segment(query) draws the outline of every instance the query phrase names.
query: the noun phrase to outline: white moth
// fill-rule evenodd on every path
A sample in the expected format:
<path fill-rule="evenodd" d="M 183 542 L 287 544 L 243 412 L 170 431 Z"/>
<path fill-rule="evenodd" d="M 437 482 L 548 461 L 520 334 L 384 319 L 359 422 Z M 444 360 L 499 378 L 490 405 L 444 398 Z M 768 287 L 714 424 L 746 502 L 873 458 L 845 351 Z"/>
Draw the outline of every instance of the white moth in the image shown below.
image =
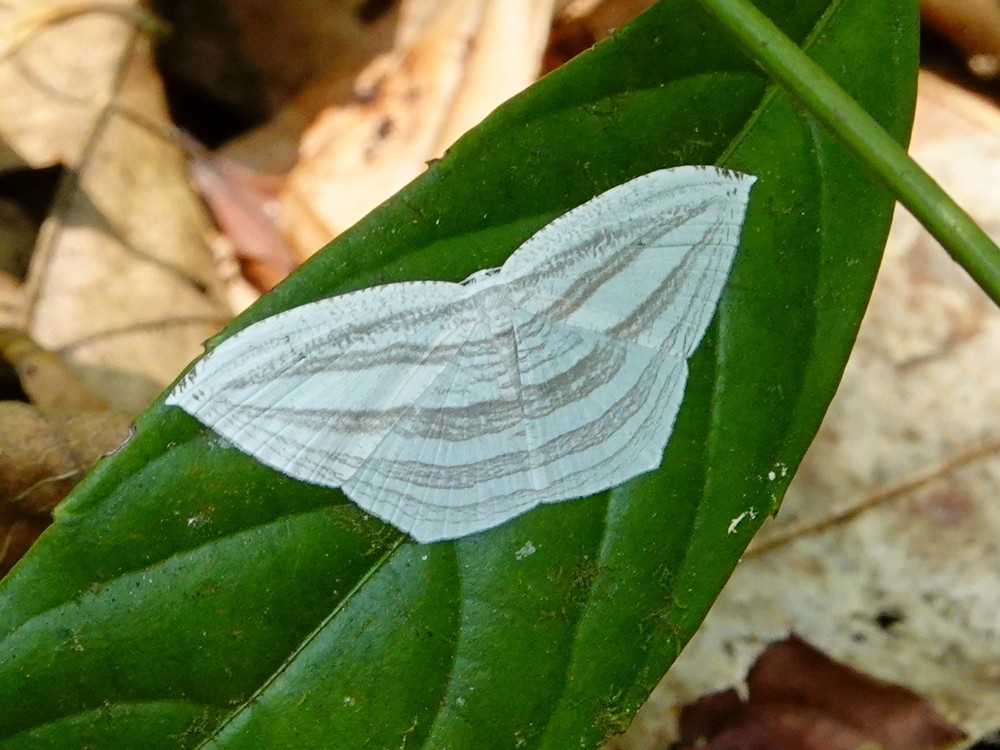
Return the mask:
<path fill-rule="evenodd" d="M 306 304 L 253 324 L 211 350 L 166 398 L 261 462 L 298 480 L 342 489 L 358 506 L 423 542 L 457 538 L 493 527 L 536 506 L 594 494 L 659 466 L 682 399 L 690 357 L 714 314 L 737 248 L 754 176 L 703 166 L 686 166 L 648 173 L 608 190 L 549 223 L 519 247 L 501 268 L 480 270 L 461 283 L 430 281 L 389 284 Z"/>

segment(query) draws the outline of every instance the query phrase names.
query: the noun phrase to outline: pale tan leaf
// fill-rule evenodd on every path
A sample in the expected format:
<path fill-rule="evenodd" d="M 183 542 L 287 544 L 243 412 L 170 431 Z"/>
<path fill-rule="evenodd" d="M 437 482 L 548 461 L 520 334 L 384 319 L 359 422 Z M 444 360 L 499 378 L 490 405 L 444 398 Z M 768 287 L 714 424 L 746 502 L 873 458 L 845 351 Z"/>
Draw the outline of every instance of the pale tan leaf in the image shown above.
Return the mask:
<path fill-rule="evenodd" d="M 93 128 L 114 88 L 117 63 L 134 36 L 136 27 L 152 20 L 135 0 L 115 2 L 82 2 L 78 0 L 6 0 L 0 7 L 0 138 L 7 148 L 0 149 L 0 171 L 25 165 L 36 167 L 77 163 Z"/>
<path fill-rule="evenodd" d="M 136 33 L 119 61 L 120 71 L 105 71 L 116 83 L 106 108 L 90 134 L 77 171 L 63 182 L 51 213 L 42 228 L 26 282 L 29 299 L 29 333 L 40 345 L 63 354 L 84 380 L 114 408 L 137 414 L 201 349 L 200 343 L 231 317 L 214 274 L 211 253 L 207 245 L 210 223 L 187 178 L 184 154 L 163 134 L 169 130 L 162 90 L 151 61 L 148 40 Z"/>
<path fill-rule="evenodd" d="M 242 312 L 257 300 L 261 295 L 260 288 L 254 286 L 244 274 L 243 264 L 238 259 L 235 247 L 231 241 L 222 233 L 215 233 L 211 238 L 209 243 L 212 250 L 216 277 L 224 290 L 228 306 L 235 314 Z"/>
<path fill-rule="evenodd" d="M 502 102 L 531 82 L 536 77 L 551 20 L 553 0 L 407 0 L 403 5 L 395 50 L 371 64 L 357 81 L 362 100 L 347 107 L 329 108 L 310 128 L 303 141 L 299 162 L 292 172 L 282 200 L 282 221 L 296 251 L 305 258 L 414 178 L 457 137 Z"/>

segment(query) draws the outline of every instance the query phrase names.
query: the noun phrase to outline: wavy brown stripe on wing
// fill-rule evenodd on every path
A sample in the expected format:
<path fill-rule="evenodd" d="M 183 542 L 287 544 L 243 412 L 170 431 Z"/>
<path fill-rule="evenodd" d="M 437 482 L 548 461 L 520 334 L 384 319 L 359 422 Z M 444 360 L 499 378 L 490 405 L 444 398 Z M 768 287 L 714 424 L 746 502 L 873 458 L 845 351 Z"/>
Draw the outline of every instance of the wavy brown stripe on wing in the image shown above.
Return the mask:
<path fill-rule="evenodd" d="M 700 288 L 705 285 L 704 279 L 711 272 L 717 270 L 732 252 L 725 248 L 716 252 L 709 251 L 717 248 L 718 242 L 705 240 L 684 252 L 680 262 L 653 291 L 636 306 L 630 315 L 608 330 L 609 335 L 615 335 L 630 340 L 636 340 L 637 335 L 653 330 L 656 322 L 672 309 L 679 309 L 685 311 L 685 316 L 679 318 L 669 335 L 664 338 L 663 351 L 677 339 L 678 334 L 690 334 L 682 342 L 681 347 L 675 350 L 689 354 L 700 340 L 702 333 L 697 327 L 689 325 L 690 316 L 700 311 L 693 305 L 678 305 L 679 290 L 686 288 Z M 698 282 L 690 282 L 693 273 L 698 273 Z M 711 285 L 713 293 L 721 281 L 716 285 Z"/>
<path fill-rule="evenodd" d="M 552 462 L 550 455 L 561 456 L 578 453 L 603 444 L 607 435 L 619 429 L 633 416 L 640 411 L 649 398 L 656 382 L 660 364 L 653 358 L 634 385 L 627 391 L 598 418 L 551 439 L 536 447 L 542 456 L 542 464 Z M 382 470 L 376 472 L 387 478 L 436 491 L 451 488 L 470 490 L 478 484 L 517 474 L 522 460 L 516 452 L 458 466 L 445 468 L 412 461 L 378 462 Z M 605 459 L 609 463 L 614 462 L 614 455 Z"/>

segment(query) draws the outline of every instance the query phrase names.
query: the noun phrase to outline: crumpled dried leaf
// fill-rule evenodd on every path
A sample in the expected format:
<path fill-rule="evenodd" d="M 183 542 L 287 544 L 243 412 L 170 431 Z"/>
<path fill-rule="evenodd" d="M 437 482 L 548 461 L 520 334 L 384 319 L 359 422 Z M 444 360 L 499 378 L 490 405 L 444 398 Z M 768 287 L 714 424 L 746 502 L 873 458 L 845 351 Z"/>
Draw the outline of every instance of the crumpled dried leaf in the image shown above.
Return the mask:
<path fill-rule="evenodd" d="M 0 196 L 0 271 L 13 279 L 23 279 L 34 243 L 38 227 L 21 205 Z"/>
<path fill-rule="evenodd" d="M 107 404 L 68 367 L 58 355 L 43 349 L 22 332 L 8 328 L 0 328 L 0 355 L 15 368 L 24 391 L 36 406 L 43 409 L 93 411 L 102 411 L 108 408 Z"/>
<path fill-rule="evenodd" d="M 43 225 L 25 284 L 28 301 L 28 333 L 44 347 L 60 352 L 95 391 L 115 408 L 133 415 L 145 407 L 201 349 L 200 344 L 231 317 L 214 274 L 207 241 L 211 226 L 187 179 L 184 155 L 164 133 L 169 131 L 161 87 L 152 64 L 148 40 L 136 33 L 100 74 L 114 83 L 104 115 L 96 121 L 79 162 L 61 185 L 51 214 Z"/>
<path fill-rule="evenodd" d="M 4 272 L 0 272 L 0 327 L 20 328 L 26 325 L 25 304 L 21 286 L 17 279 Z"/>
<path fill-rule="evenodd" d="M 559 0 L 555 20 L 552 27 L 542 66 L 545 73 L 555 69 L 610 35 L 616 29 L 627 23 L 655 2 L 655 0 Z"/>
<path fill-rule="evenodd" d="M 297 95 L 311 82 L 323 79 L 328 87 L 336 80 L 342 81 L 341 97 L 350 93 L 352 80 L 373 55 L 390 48 L 397 14 L 396 2 L 361 2 L 357 0 L 284 0 L 280 3 L 223 0 L 234 26 L 239 29 L 238 42 L 246 59 L 253 62 L 269 103 L 282 103 Z"/>
<path fill-rule="evenodd" d="M 282 177 L 257 173 L 226 157 L 212 154 L 187 135 L 180 132 L 180 139 L 189 156 L 189 173 L 212 213 L 216 223 L 233 248 L 234 255 L 245 263 L 246 269 L 245 275 L 265 291 L 272 288 L 293 270 L 295 264 L 290 247 L 278 228 L 275 220 L 278 209 L 276 197 L 284 182 Z"/>
<path fill-rule="evenodd" d="M 248 3 L 241 0 L 225 0 L 234 25 L 239 28 L 239 43 L 245 57 L 259 72 L 271 105 L 281 105 L 276 114 L 259 127 L 232 140 L 219 150 L 219 155 L 262 174 L 286 174 L 296 163 L 303 133 L 318 114 L 329 106 L 340 106 L 355 100 L 355 79 L 372 58 L 391 49 L 398 18 L 398 3 L 371 3 L 342 0 L 332 3 L 325 0 L 287 0 L 281 3 Z"/>
<path fill-rule="evenodd" d="M 73 0 L 8 0 L 0 6 L 0 138 L 6 147 L 0 150 L 0 171 L 23 166 L 42 167 L 61 163 L 74 164 L 79 161 L 90 134 L 114 90 L 117 63 L 133 36 L 137 24 L 148 27 L 156 21 L 134 0 L 120 0 L 114 3 Z"/>
<path fill-rule="evenodd" d="M 561 22 L 581 22 L 591 33 L 595 41 L 603 40 L 615 29 L 625 24 L 653 4 L 656 0 L 571 0 L 562 3 L 557 15 Z"/>
<path fill-rule="evenodd" d="M 331 108 L 318 118 L 303 138 L 298 165 L 292 170 L 282 201 L 282 225 L 293 246 L 304 259 L 418 175 L 428 160 L 438 157 L 459 136 L 505 100 L 531 82 L 538 73 L 553 10 L 553 0 L 406 0 L 401 10 L 395 50 L 373 62 L 357 81 L 362 101 L 348 106 Z"/>
<path fill-rule="evenodd" d="M 129 419 L 125 415 L 109 411 L 106 404 L 54 353 L 44 350 L 19 330 L 0 328 L 0 356 L 17 371 L 23 391 L 35 402 L 31 405 L 15 401 L 0 401 L 0 577 L 7 572 L 50 522 L 50 511 L 83 477 L 101 455 L 117 448 L 129 433 Z"/>
<path fill-rule="evenodd" d="M 1000 77 L 1000 6 L 993 0 L 921 0 L 922 19 L 932 28 L 943 34 L 966 53 L 968 66 L 971 72 L 983 78 L 990 79 Z"/>
<path fill-rule="evenodd" d="M 50 511 L 72 488 L 102 455 L 117 449 L 129 434 L 129 419 L 125 416 L 111 411 L 48 411 L 18 402 L 0 402 L 0 575 L 4 575 L 50 522 Z"/>
<path fill-rule="evenodd" d="M 928 702 L 904 687 L 879 681 L 834 661 L 796 636 L 769 646 L 753 665 L 747 677 L 748 700 L 742 700 L 734 689 L 708 695 L 682 709 L 680 721 L 681 749 L 698 747 L 707 750 L 854 750 L 867 746 L 890 750 L 938 750 L 964 738 L 964 733 L 944 720 Z"/>

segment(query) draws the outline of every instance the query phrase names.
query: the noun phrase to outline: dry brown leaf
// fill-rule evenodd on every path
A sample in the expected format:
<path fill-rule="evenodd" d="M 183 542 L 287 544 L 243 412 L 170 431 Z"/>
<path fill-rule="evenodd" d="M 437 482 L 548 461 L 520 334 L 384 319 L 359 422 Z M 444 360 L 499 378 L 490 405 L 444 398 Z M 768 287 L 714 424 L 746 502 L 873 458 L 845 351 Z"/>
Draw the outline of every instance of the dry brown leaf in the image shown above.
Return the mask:
<path fill-rule="evenodd" d="M 49 410 L 101 411 L 108 409 L 107 404 L 68 367 L 58 355 L 43 349 L 19 330 L 0 328 L 0 355 L 15 368 L 24 391 L 38 408 Z"/>
<path fill-rule="evenodd" d="M 226 157 L 212 154 L 187 135 L 180 132 L 179 139 L 189 156 L 189 173 L 213 215 L 216 224 L 232 246 L 234 255 L 244 263 L 244 275 L 264 291 L 274 288 L 294 267 L 294 259 L 290 247 L 278 228 L 275 220 L 278 208 L 276 197 L 285 181 L 281 177 L 257 173 Z"/>
<path fill-rule="evenodd" d="M 0 327 L 11 328 L 23 328 L 26 324 L 25 302 L 20 283 L 17 279 L 4 272 L 0 272 Z"/>
<path fill-rule="evenodd" d="M 557 4 L 557 12 L 543 60 L 543 72 L 548 73 L 609 36 L 613 31 L 629 22 L 655 2 L 655 0 L 563 0 Z"/>
<path fill-rule="evenodd" d="M 116 2 L 88 2 L 61 0 L 8 0 L 0 6 L 0 138 L 6 146 L 0 152 L 0 171 L 25 166 L 37 167 L 77 163 L 106 102 L 113 93 L 117 63 L 134 35 L 136 25 L 152 18 L 142 12 L 141 3 L 131 0 Z"/>
<path fill-rule="evenodd" d="M 238 40 L 245 57 L 254 63 L 270 104 L 281 104 L 298 95 L 307 86 L 318 79 L 341 81 L 340 98 L 350 94 L 353 77 L 373 56 L 390 48 L 396 17 L 396 3 L 373 3 L 367 0 L 284 0 L 280 3 L 257 0 L 224 0 L 233 23 L 240 31 Z"/>
<path fill-rule="evenodd" d="M 4 574 L 49 523 L 50 511 L 75 485 L 100 457 L 118 448 L 129 434 L 128 418 L 115 412 L 46 411 L 18 402 L 0 402 L 0 575 Z"/>
<path fill-rule="evenodd" d="M 904 687 L 882 682 L 835 661 L 795 636 L 769 646 L 753 665 L 747 677 L 748 699 L 744 702 L 733 689 L 703 697 L 683 709 L 680 717 L 681 750 L 696 748 L 711 750 L 853 750 L 868 746 L 889 750 L 935 750 L 948 747 L 966 735 L 945 721 L 928 702 Z"/>
<path fill-rule="evenodd" d="M 257 300 L 261 295 L 260 287 L 255 287 L 244 273 L 246 265 L 238 259 L 233 243 L 221 233 L 216 233 L 209 239 L 214 259 L 216 278 L 225 290 L 226 298 L 229 307 L 234 314 L 242 312 Z"/>
<path fill-rule="evenodd" d="M 994 0 L 921 0 L 922 18 L 928 25 L 947 37 L 966 53 L 968 66 L 973 73 L 984 78 L 994 78 L 1000 76 L 1000 5 Z"/>
<path fill-rule="evenodd" d="M 327 107 L 353 102 L 355 80 L 360 72 L 374 57 L 390 50 L 398 17 L 397 4 L 372 3 L 368 0 L 290 0 L 280 3 L 227 0 L 227 6 L 236 27 L 244 55 L 258 70 L 271 104 L 282 106 L 268 122 L 226 144 L 219 154 L 260 173 L 285 174 L 296 164 L 302 135 L 314 118 Z"/>
<path fill-rule="evenodd" d="M 207 245 L 210 224 L 187 179 L 184 155 L 163 133 L 169 130 L 161 87 L 151 61 L 148 40 L 134 33 L 129 44 L 101 75 L 114 83 L 108 106 L 96 123 L 74 173 L 62 183 L 51 213 L 43 225 L 27 277 L 29 332 L 40 344 L 63 355 L 91 387 L 115 408 L 133 414 L 145 407 L 201 349 L 200 343 L 231 317 L 212 269 L 211 252 Z"/>
<path fill-rule="evenodd" d="M 565 22 L 578 22 L 583 24 L 591 33 L 596 42 L 605 38 L 614 30 L 624 25 L 652 5 L 656 0 L 569 0 L 559 12 L 559 19 Z"/>
<path fill-rule="evenodd" d="M 14 201 L 0 197 L 0 271 L 16 279 L 23 279 L 39 227 L 23 207 Z"/>
<path fill-rule="evenodd" d="M 200 350 L 198 345 L 230 317 L 211 272 L 211 253 L 207 245 L 211 226 L 186 177 L 183 154 L 162 134 L 169 130 L 159 81 L 150 63 L 146 21 L 150 18 L 138 2 L 21 2 L 0 8 L 0 40 L 6 47 L 0 70 L 0 132 L 14 154 L 0 167 L 26 163 L 36 167 L 62 163 L 71 168 L 61 186 L 51 213 L 41 229 L 20 300 L 3 299 L 3 306 L 15 308 L 7 321 L 26 329 L 42 346 L 59 352 L 108 403 L 132 413 L 141 410 Z"/>
<path fill-rule="evenodd" d="M 329 109 L 315 121 L 303 140 L 299 164 L 293 169 L 282 202 L 282 223 L 295 249 L 304 259 L 418 175 L 428 160 L 439 157 L 455 138 L 488 114 L 493 108 L 531 82 L 537 74 L 551 21 L 552 0 L 408 0 L 403 4 L 395 49 L 370 65 L 358 81 L 363 100 L 350 106 Z"/>

